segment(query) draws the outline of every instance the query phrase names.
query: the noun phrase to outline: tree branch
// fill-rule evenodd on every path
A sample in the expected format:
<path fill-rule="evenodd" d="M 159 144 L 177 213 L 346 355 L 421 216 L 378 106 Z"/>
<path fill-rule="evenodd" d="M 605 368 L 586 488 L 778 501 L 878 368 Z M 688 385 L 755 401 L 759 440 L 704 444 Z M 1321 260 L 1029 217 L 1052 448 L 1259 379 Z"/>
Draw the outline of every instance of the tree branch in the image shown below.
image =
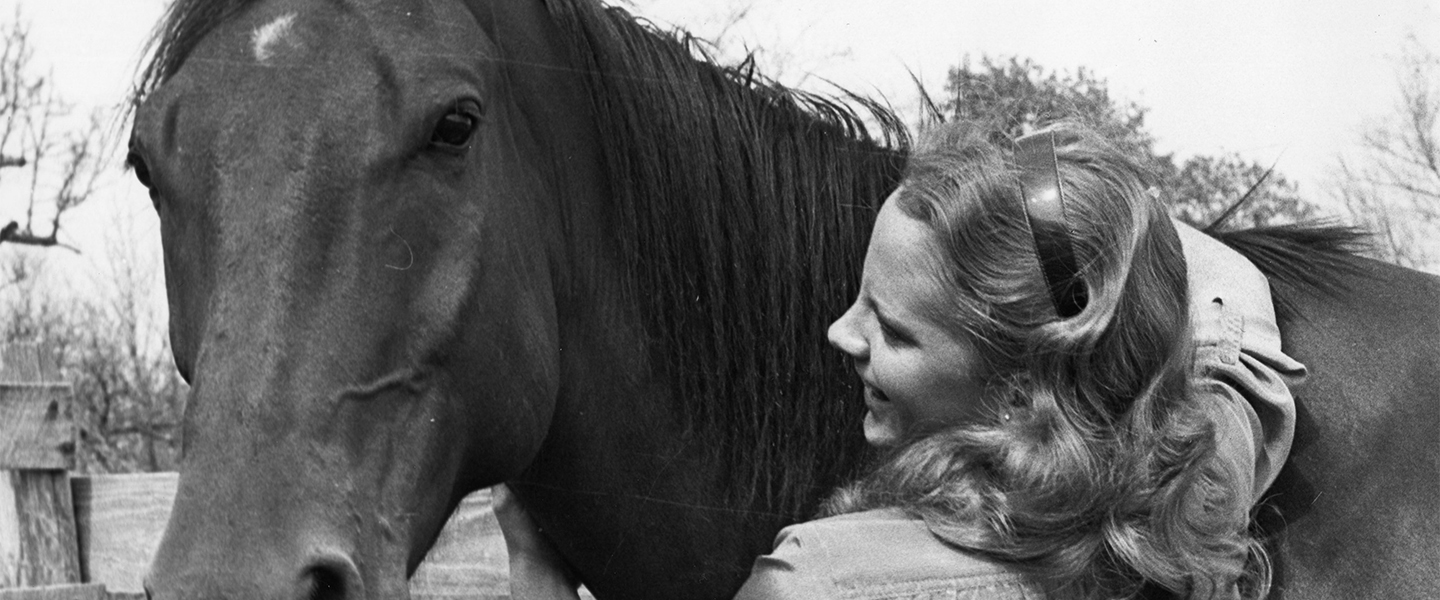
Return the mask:
<path fill-rule="evenodd" d="M 54 230 L 47 236 L 38 236 L 27 230 L 20 230 L 18 222 L 13 221 L 0 229 L 0 244 L 7 243 L 44 247 L 55 247 L 67 249 L 77 254 L 81 253 L 78 248 L 58 241 L 58 230 Z"/>

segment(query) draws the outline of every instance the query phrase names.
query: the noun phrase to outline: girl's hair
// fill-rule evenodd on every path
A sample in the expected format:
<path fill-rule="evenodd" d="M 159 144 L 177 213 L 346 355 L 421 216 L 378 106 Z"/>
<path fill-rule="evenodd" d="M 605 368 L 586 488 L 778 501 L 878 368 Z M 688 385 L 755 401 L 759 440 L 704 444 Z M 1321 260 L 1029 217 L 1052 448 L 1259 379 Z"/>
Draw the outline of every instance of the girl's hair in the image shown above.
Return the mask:
<path fill-rule="evenodd" d="M 1055 597 L 1081 598 L 1148 596 L 1167 590 L 1178 597 L 1260 597 L 1268 591 L 1268 564 L 1260 544 L 1248 534 L 1249 498 L 1238 498 L 1230 475 L 1216 463 L 1213 426 L 1190 400 L 1191 347 L 1185 262 L 1174 225 L 1149 186 L 1150 177 L 1128 153 L 1081 124 L 1052 124 L 1071 237 L 1088 301 L 1081 313 L 1065 320 L 1055 315 L 1024 212 L 1013 143 L 988 126 L 962 123 L 938 126 L 922 134 L 896 201 L 907 215 L 929 225 L 938 240 L 935 275 L 950 300 L 931 315 L 977 348 L 984 361 L 988 405 L 997 407 L 993 418 L 916 439 L 893 450 L 870 475 L 836 493 L 825 506 L 827 515 L 896 505 L 926 522 L 933 533 L 952 545 L 1018 566 L 1040 580 Z"/>

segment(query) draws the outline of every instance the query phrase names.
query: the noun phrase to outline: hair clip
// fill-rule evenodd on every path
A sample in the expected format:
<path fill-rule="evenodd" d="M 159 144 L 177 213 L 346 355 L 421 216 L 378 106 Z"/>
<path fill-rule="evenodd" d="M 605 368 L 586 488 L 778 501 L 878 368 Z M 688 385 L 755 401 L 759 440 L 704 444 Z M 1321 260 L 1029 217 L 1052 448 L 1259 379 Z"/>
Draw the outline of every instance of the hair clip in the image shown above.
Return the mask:
<path fill-rule="evenodd" d="M 1083 283 L 1078 277 L 1078 267 L 1072 244 L 1061 183 L 1059 178 L 1053 131 L 1043 131 L 1015 139 L 1018 149 L 1016 160 L 1021 170 L 1021 189 L 1027 224 L 1035 241 L 1036 253 L 1056 313 L 1061 318 L 1068 318 L 1079 314 L 1088 299 Z"/>

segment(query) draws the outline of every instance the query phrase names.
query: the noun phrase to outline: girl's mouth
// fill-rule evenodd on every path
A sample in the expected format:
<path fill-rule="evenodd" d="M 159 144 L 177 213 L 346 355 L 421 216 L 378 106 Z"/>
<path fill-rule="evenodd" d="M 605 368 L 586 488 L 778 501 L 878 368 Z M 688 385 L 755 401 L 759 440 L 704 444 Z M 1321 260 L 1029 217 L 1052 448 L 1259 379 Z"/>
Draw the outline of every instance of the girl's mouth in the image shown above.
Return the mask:
<path fill-rule="evenodd" d="M 866 383 L 865 388 L 865 396 L 868 402 L 879 403 L 889 403 L 890 401 L 887 395 L 879 389 Z"/>

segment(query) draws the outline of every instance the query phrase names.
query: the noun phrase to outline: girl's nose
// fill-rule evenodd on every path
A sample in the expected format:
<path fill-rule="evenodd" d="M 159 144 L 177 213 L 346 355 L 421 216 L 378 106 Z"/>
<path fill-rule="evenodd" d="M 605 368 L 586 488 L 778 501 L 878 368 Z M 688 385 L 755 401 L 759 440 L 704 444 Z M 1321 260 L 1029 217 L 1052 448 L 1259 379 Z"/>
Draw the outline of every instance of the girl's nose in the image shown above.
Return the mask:
<path fill-rule="evenodd" d="M 862 309 L 858 302 L 850 307 L 845 314 L 830 325 L 827 334 L 828 341 L 836 348 L 857 360 L 865 360 L 868 356 L 868 342 L 861 329 L 859 315 Z"/>

